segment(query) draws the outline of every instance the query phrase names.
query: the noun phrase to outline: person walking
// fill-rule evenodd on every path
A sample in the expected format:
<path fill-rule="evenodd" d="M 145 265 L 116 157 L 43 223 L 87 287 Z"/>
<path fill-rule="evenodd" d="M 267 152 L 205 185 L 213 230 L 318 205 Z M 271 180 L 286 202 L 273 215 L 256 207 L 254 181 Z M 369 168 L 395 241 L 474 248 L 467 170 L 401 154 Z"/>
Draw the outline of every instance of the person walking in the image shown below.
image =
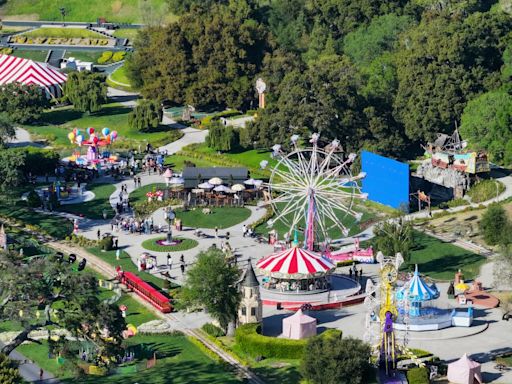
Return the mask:
<path fill-rule="evenodd" d="M 180 257 L 180 261 L 183 265 L 184 261 L 184 257 L 183 253 Z"/>
<path fill-rule="evenodd" d="M 170 266 L 172 262 L 172 259 L 170 253 L 167 253 L 167 265 Z"/>
<path fill-rule="evenodd" d="M 101 237 L 101 233 L 99 228 L 97 231 L 97 238 L 99 241 Z"/>
<path fill-rule="evenodd" d="M 183 262 L 181 265 L 181 272 L 183 276 L 185 272 L 185 265 Z"/>
<path fill-rule="evenodd" d="M 115 238 L 114 243 L 115 249 L 119 249 L 118 244 L 118 240 L 119 242 L 118 238 Z"/>
<path fill-rule="evenodd" d="M 39 380 L 42 381 L 44 377 L 44 371 L 41 367 L 39 373 Z"/>
<path fill-rule="evenodd" d="M 218 228 L 216 225 L 215 230 L 215 237 L 217 240 L 218 236 Z"/>
<path fill-rule="evenodd" d="M 247 226 L 244 224 L 242 228 L 243 236 L 244 237 L 246 237 L 247 231 Z"/>
<path fill-rule="evenodd" d="M 351 266 L 349 269 L 349 278 L 352 279 L 352 277 L 353 271 Z"/>

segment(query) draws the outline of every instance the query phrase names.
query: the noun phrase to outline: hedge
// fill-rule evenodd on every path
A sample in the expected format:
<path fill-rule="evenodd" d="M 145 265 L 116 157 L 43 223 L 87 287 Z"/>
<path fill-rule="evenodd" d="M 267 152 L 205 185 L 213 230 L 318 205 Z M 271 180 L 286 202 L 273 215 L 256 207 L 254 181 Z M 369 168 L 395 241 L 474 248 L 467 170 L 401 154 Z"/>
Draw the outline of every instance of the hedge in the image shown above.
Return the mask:
<path fill-rule="evenodd" d="M 97 61 L 99 64 L 103 64 L 107 62 L 112 59 L 113 53 L 112 51 L 104 51 L 100 57 Z"/>
<path fill-rule="evenodd" d="M 407 371 L 407 379 L 409 384 L 428 384 L 430 383 L 429 376 L 429 372 L 427 368 L 425 367 L 417 367 L 411 369 Z"/>
<path fill-rule="evenodd" d="M 226 110 L 212 115 L 208 115 L 201 119 L 201 125 L 204 127 L 208 127 L 211 122 L 217 120 L 218 120 L 222 117 L 226 118 L 238 115 L 241 115 L 241 112 L 237 110 Z"/>
<path fill-rule="evenodd" d="M 206 323 L 202 326 L 202 330 L 208 334 L 209 335 L 216 338 L 217 337 L 225 336 L 225 332 L 220 328 L 211 323 Z"/>
<path fill-rule="evenodd" d="M 237 344 L 244 352 L 253 357 L 275 358 L 292 359 L 302 359 L 308 339 L 298 340 L 293 340 L 289 339 L 272 337 L 261 335 L 261 325 L 256 323 L 242 325 L 238 327 L 235 333 L 235 339 Z M 320 337 L 341 337 L 342 332 L 338 330 L 332 329 L 324 332 Z"/>
<path fill-rule="evenodd" d="M 122 51 L 116 51 L 112 56 L 112 61 L 114 62 L 118 62 L 125 59 L 126 52 Z"/>

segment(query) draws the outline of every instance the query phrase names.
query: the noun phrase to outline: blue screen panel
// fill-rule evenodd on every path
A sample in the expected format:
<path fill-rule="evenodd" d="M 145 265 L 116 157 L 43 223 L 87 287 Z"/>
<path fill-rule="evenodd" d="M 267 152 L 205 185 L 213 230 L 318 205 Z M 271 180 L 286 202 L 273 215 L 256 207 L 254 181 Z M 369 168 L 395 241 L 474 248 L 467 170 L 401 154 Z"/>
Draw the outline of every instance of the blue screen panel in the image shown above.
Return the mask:
<path fill-rule="evenodd" d="M 402 206 L 409 207 L 409 165 L 404 163 L 366 151 L 362 151 L 361 159 L 362 163 L 362 171 L 366 173 L 366 177 L 362 181 L 363 192 L 368 193 L 368 199 L 395 208 L 399 208 Z"/>

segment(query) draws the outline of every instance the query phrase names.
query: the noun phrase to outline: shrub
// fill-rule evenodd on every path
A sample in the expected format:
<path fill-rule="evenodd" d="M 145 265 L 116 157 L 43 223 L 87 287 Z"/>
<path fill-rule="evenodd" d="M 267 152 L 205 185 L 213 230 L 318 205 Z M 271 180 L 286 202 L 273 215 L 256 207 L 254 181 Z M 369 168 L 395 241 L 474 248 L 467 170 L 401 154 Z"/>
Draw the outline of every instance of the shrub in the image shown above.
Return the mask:
<path fill-rule="evenodd" d="M 484 213 L 479 223 L 479 228 L 483 235 L 485 241 L 488 245 L 507 244 L 510 242 L 510 236 L 509 234 L 510 224 L 505 211 L 501 205 L 493 203 L 487 209 Z"/>
<path fill-rule="evenodd" d="M 353 265 L 354 263 L 356 264 L 360 263 L 358 261 L 350 260 L 343 260 L 345 261 L 340 261 L 336 263 L 336 267 L 340 267 L 349 266 Z"/>
<path fill-rule="evenodd" d="M 113 62 L 118 62 L 122 60 L 124 60 L 125 56 L 126 56 L 126 52 L 122 51 L 118 51 L 113 54 L 112 59 Z"/>
<path fill-rule="evenodd" d="M 430 384 L 428 368 L 424 367 L 417 367 L 411 369 L 407 371 L 407 379 L 409 384 Z"/>
<path fill-rule="evenodd" d="M 466 200 L 462 198 L 458 198 L 451 200 L 446 203 L 449 208 L 453 208 L 455 207 L 469 205 L 469 202 Z"/>
<path fill-rule="evenodd" d="M 216 337 L 218 337 L 225 336 L 225 332 L 220 328 L 211 323 L 207 323 L 202 326 L 202 330 L 211 336 Z"/>
<path fill-rule="evenodd" d="M 27 196 L 27 205 L 32 208 L 36 208 L 40 207 L 42 203 L 41 199 L 38 194 L 38 193 L 33 190 L 29 192 Z"/>
<path fill-rule="evenodd" d="M 292 340 L 265 336 L 260 334 L 261 330 L 260 324 L 245 324 L 236 329 L 235 336 L 236 342 L 243 351 L 244 352 L 253 357 L 262 356 L 266 358 L 302 359 L 307 341 L 308 340 Z"/>
<path fill-rule="evenodd" d="M 500 182 L 495 180 L 484 180 L 477 183 L 471 187 L 467 194 L 471 199 L 471 203 L 478 203 L 492 199 L 496 197 L 504 191 L 505 189 L 504 185 Z"/>
<path fill-rule="evenodd" d="M 112 51 L 104 51 L 100 57 L 97 61 L 99 64 L 103 64 L 106 63 L 112 59 L 113 53 Z"/>
<path fill-rule="evenodd" d="M 100 243 L 100 248 L 105 251 L 111 251 L 113 248 L 113 237 L 111 236 L 107 236 L 101 240 Z"/>

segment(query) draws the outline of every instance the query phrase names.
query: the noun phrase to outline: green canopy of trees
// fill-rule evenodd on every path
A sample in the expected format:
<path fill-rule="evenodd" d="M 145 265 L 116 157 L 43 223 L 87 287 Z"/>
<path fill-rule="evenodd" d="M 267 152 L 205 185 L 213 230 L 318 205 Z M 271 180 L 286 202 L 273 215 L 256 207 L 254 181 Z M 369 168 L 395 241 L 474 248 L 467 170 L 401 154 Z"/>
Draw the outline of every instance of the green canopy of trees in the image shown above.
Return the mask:
<path fill-rule="evenodd" d="M 157 128 L 160 124 L 162 120 L 163 114 L 162 108 L 159 102 L 148 100 L 140 100 L 138 104 L 134 107 L 133 111 L 129 115 L 129 123 L 130 127 L 134 128 L 140 131 L 144 131 L 153 128 Z"/>
<path fill-rule="evenodd" d="M 68 74 L 68 78 L 63 89 L 65 98 L 73 104 L 73 108 L 78 111 L 91 113 L 99 111 L 104 103 L 107 101 L 107 86 L 105 82 L 105 75 L 94 73 L 86 71 L 82 71 L 80 72 L 72 72 Z"/>
<path fill-rule="evenodd" d="M 504 245 L 510 243 L 511 238 L 510 233 L 511 226 L 507 216 L 506 212 L 502 206 L 498 204 L 491 204 L 484 213 L 479 223 L 479 227 L 483 235 L 485 242 L 490 245 L 497 245 L 499 244 Z"/>
<path fill-rule="evenodd" d="M 24 382 L 18 370 L 17 364 L 13 361 L 8 358 L 5 354 L 0 354 L 0 382 L 3 384 L 20 384 Z"/>
<path fill-rule="evenodd" d="M 8 141 L 14 138 L 16 134 L 14 125 L 7 113 L 3 112 L 4 113 L 0 113 L 0 148 L 5 146 Z"/>
<path fill-rule="evenodd" d="M 5 113 L 9 116 L 10 121 L 23 124 L 32 122 L 39 119 L 44 109 L 49 106 L 49 102 L 42 88 L 37 84 L 26 85 L 15 82 L 3 85 L 0 88 L 0 112 Z"/>

